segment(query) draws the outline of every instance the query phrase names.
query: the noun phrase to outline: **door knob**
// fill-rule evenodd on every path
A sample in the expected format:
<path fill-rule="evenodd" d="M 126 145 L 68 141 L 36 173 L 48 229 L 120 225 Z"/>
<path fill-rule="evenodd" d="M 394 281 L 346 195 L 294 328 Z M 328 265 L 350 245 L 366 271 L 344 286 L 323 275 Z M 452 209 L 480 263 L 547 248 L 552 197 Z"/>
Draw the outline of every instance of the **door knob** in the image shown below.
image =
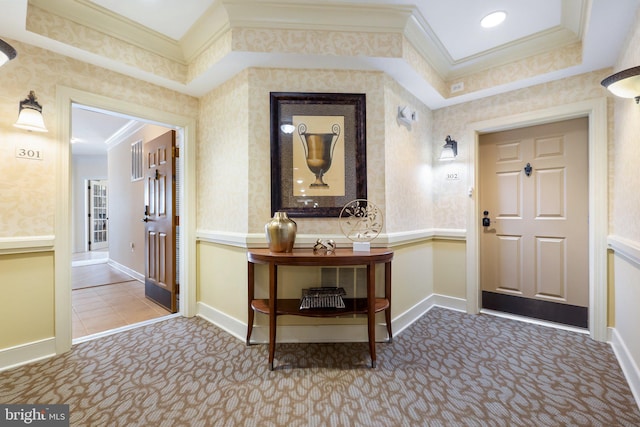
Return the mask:
<path fill-rule="evenodd" d="M 488 227 L 492 224 L 491 223 L 489 216 L 488 218 L 489 212 L 485 210 L 483 213 L 484 217 L 482 219 L 482 226 L 484 227 Z"/>
<path fill-rule="evenodd" d="M 147 205 L 145 205 L 144 216 L 141 220 L 141 221 L 145 222 L 145 223 L 149 221 L 150 217 L 149 216 L 149 206 Z"/>

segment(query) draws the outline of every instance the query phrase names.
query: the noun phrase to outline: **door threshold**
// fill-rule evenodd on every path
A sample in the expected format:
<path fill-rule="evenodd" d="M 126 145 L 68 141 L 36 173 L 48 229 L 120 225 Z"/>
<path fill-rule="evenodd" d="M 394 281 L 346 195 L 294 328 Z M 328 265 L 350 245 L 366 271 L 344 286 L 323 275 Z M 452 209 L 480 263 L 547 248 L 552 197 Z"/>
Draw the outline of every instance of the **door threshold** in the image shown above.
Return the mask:
<path fill-rule="evenodd" d="M 481 314 L 489 315 L 532 324 L 540 326 L 549 327 L 557 329 L 564 330 L 577 333 L 585 334 L 589 335 L 589 330 L 584 328 L 576 327 L 554 322 L 537 319 L 519 315 L 512 314 L 494 310 L 482 308 L 480 311 Z"/>
<path fill-rule="evenodd" d="M 74 345 L 85 342 L 104 337 L 112 335 L 144 326 L 168 320 L 176 317 L 180 317 L 182 315 L 179 313 L 172 313 L 165 316 L 160 317 L 128 325 L 89 335 L 77 338 L 72 340 L 72 345 Z"/>

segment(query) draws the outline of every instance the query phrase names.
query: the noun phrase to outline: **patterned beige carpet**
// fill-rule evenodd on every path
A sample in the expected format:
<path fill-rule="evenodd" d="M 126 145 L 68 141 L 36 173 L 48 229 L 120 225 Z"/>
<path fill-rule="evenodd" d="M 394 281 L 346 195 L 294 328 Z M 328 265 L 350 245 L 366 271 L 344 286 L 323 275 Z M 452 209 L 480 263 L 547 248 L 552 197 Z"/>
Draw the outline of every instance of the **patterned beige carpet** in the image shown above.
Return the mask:
<path fill-rule="evenodd" d="M 610 347 L 582 335 L 484 315 L 468 315 L 444 309 L 433 309 L 395 338 L 393 344 L 378 343 L 378 367 L 370 370 L 366 344 L 279 344 L 276 349 L 276 370 L 268 371 L 266 345 L 249 346 L 201 319 L 176 318 L 75 346 L 71 352 L 46 361 L 0 373 L 0 403 L 68 403 L 73 426 L 526 426 L 640 426 L 640 413 Z"/>

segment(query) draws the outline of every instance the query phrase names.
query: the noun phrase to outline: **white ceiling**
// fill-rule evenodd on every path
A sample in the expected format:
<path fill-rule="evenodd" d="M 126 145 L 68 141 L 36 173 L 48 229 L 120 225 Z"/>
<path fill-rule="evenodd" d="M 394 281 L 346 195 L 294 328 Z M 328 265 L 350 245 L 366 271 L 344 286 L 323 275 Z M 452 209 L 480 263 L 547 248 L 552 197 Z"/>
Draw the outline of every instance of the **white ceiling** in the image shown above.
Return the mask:
<path fill-rule="evenodd" d="M 498 62 L 518 57 L 523 58 L 540 52 L 549 34 L 560 31 L 569 32 L 578 41 L 582 41 L 583 55 L 581 64 L 455 97 L 444 98 L 405 64 L 382 58 L 348 57 L 232 52 L 208 71 L 186 84 L 166 81 L 157 76 L 140 74 L 138 70 L 130 70 L 109 60 L 33 33 L 25 29 L 27 0 L 0 0 L 0 37 L 6 37 L 41 46 L 54 51 L 138 77 L 195 96 L 201 96 L 242 69 L 251 66 L 282 66 L 283 60 L 290 68 L 341 68 L 374 69 L 384 71 L 410 90 L 429 107 L 433 109 L 577 74 L 613 66 L 640 5 L 640 0 L 318 0 L 311 2 L 300 0 L 253 0 L 257 11 L 275 2 L 299 13 L 306 7 L 329 7 L 337 5 L 351 5 L 369 13 L 372 7 L 400 6 L 413 11 L 413 18 L 423 30 L 430 62 L 447 80 L 477 64 Z M 146 27 L 174 42 L 183 39 L 202 17 L 222 3 L 231 5 L 246 4 L 248 0 L 58 0 L 54 3 L 50 1 L 46 5 L 88 4 Z M 104 119 L 99 112 L 74 111 L 74 137 L 85 140 L 102 139 L 112 131 L 111 135 L 127 124 L 124 118 Z M 487 30 L 480 27 L 480 19 L 488 13 L 500 9 L 507 13 L 507 19 L 501 26 Z M 102 125 L 86 124 L 97 119 L 105 121 Z M 255 16 L 251 22 L 261 26 L 260 16 Z"/>

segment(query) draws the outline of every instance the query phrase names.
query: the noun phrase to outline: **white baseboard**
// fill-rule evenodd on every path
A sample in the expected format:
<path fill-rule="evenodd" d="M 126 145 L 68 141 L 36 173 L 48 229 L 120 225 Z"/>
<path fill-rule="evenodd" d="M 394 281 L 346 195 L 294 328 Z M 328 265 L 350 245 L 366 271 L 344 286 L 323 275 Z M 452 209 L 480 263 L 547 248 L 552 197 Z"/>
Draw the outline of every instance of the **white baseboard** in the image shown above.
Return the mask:
<path fill-rule="evenodd" d="M 55 337 L 45 339 L 1 350 L 0 351 L 0 372 L 17 367 L 55 356 L 56 354 Z"/>
<path fill-rule="evenodd" d="M 197 302 L 196 311 L 196 316 L 200 317 L 217 326 L 232 335 L 244 341 L 246 340 L 247 325 L 244 323 L 202 302 Z"/>
<path fill-rule="evenodd" d="M 366 325 L 363 318 L 363 324 L 337 325 L 285 325 L 277 327 L 277 342 L 367 342 L 368 339 Z M 438 306 L 459 311 L 466 311 L 466 301 L 462 299 L 433 294 L 392 320 L 392 331 L 395 337 L 433 307 Z M 197 315 L 242 340 L 246 341 L 247 324 L 229 316 L 199 301 Z M 268 327 L 261 325 L 255 325 L 252 331 L 251 343 L 268 343 Z M 376 324 L 376 333 L 377 341 L 382 342 L 387 341 L 388 337 L 385 323 Z"/>
<path fill-rule="evenodd" d="M 121 264 L 110 259 L 109 258 L 108 265 L 134 278 L 135 279 L 144 283 L 145 279 L 145 278 L 144 274 L 142 274 L 132 269 Z"/>
<path fill-rule="evenodd" d="M 625 376 L 637 404 L 640 409 L 640 370 L 637 364 L 636 364 L 624 342 L 615 329 L 614 327 L 609 329 L 611 339 L 610 340 L 610 344 Z"/>

